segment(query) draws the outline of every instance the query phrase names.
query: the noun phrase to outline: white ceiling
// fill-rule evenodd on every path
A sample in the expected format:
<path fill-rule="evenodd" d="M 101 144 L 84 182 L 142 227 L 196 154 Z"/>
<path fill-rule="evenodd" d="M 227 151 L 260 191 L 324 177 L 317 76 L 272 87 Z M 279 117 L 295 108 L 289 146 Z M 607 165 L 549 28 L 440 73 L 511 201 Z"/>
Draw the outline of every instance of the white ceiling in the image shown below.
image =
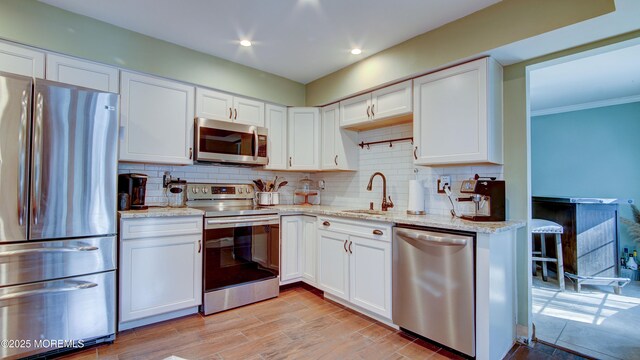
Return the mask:
<path fill-rule="evenodd" d="M 76 13 L 84 15 L 118 26 L 281 76 L 303 83 L 307 83 L 401 42 L 470 14 L 501 0 L 281 0 L 274 1 L 251 0 L 39 0 L 46 3 Z M 239 46 L 239 39 L 250 39 L 255 46 L 246 48 Z M 349 50 L 354 47 L 362 48 L 362 55 L 352 55 Z"/>
<path fill-rule="evenodd" d="M 626 47 L 600 53 L 593 55 L 579 58 L 534 70 L 530 73 L 530 102 L 532 115 L 538 115 L 568 111 L 634 101 L 640 101 L 640 43 Z"/>

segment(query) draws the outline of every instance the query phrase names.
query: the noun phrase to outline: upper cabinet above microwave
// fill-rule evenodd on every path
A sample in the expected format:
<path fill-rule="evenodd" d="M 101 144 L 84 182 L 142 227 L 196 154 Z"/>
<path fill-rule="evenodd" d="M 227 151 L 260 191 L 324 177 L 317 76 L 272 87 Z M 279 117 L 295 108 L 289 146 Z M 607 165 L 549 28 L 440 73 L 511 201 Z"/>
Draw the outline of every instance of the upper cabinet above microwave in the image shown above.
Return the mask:
<path fill-rule="evenodd" d="M 196 117 L 218 120 L 263 127 L 265 126 L 265 104 L 262 102 L 203 88 L 196 88 Z"/>
<path fill-rule="evenodd" d="M 346 128 L 359 130 L 363 130 L 381 127 L 399 123 L 410 122 L 412 118 L 412 81 L 410 80 L 404 82 L 382 88 L 375 91 L 344 100 L 340 102 L 340 126 Z"/>
<path fill-rule="evenodd" d="M 487 164 L 503 164 L 502 123 L 502 67 L 492 58 L 482 58 L 414 79 L 414 164 L 422 165 Z"/>

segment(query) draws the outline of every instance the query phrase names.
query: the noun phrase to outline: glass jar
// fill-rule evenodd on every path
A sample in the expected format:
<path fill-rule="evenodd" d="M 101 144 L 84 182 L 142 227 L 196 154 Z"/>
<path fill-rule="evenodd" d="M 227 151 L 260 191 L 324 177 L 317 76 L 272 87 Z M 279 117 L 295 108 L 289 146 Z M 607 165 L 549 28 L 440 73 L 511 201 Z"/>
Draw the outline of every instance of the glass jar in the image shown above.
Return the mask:
<path fill-rule="evenodd" d="M 295 191 L 294 204 L 307 206 L 316 205 L 320 204 L 319 197 L 319 191 L 312 180 L 306 177 L 298 181 L 298 186 Z"/>
<path fill-rule="evenodd" d="M 167 189 L 168 207 L 186 207 L 186 196 L 187 184 L 186 180 L 182 180 L 178 179 L 171 182 L 167 185 Z"/>

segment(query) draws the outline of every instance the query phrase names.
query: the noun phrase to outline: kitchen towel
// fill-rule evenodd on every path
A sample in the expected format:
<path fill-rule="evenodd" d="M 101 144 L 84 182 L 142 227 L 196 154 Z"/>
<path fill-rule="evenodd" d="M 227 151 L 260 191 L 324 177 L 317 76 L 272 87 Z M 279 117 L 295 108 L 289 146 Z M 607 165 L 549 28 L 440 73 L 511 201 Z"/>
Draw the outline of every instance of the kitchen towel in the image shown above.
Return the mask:
<path fill-rule="evenodd" d="M 424 211 L 425 207 L 424 196 L 424 188 L 422 182 L 418 180 L 409 180 L 409 197 L 408 206 L 407 210 L 414 212 L 420 211 Z"/>

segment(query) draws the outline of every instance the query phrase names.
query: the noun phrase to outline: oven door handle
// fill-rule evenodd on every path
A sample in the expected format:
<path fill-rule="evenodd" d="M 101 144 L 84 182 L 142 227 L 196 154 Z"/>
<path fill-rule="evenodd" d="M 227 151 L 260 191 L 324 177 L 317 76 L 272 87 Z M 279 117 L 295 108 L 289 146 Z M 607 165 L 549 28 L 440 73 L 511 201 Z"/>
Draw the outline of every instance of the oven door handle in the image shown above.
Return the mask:
<path fill-rule="evenodd" d="M 252 216 L 249 218 L 212 218 L 206 219 L 205 229 L 210 229 L 232 227 L 266 225 L 279 224 L 279 216 Z"/>

